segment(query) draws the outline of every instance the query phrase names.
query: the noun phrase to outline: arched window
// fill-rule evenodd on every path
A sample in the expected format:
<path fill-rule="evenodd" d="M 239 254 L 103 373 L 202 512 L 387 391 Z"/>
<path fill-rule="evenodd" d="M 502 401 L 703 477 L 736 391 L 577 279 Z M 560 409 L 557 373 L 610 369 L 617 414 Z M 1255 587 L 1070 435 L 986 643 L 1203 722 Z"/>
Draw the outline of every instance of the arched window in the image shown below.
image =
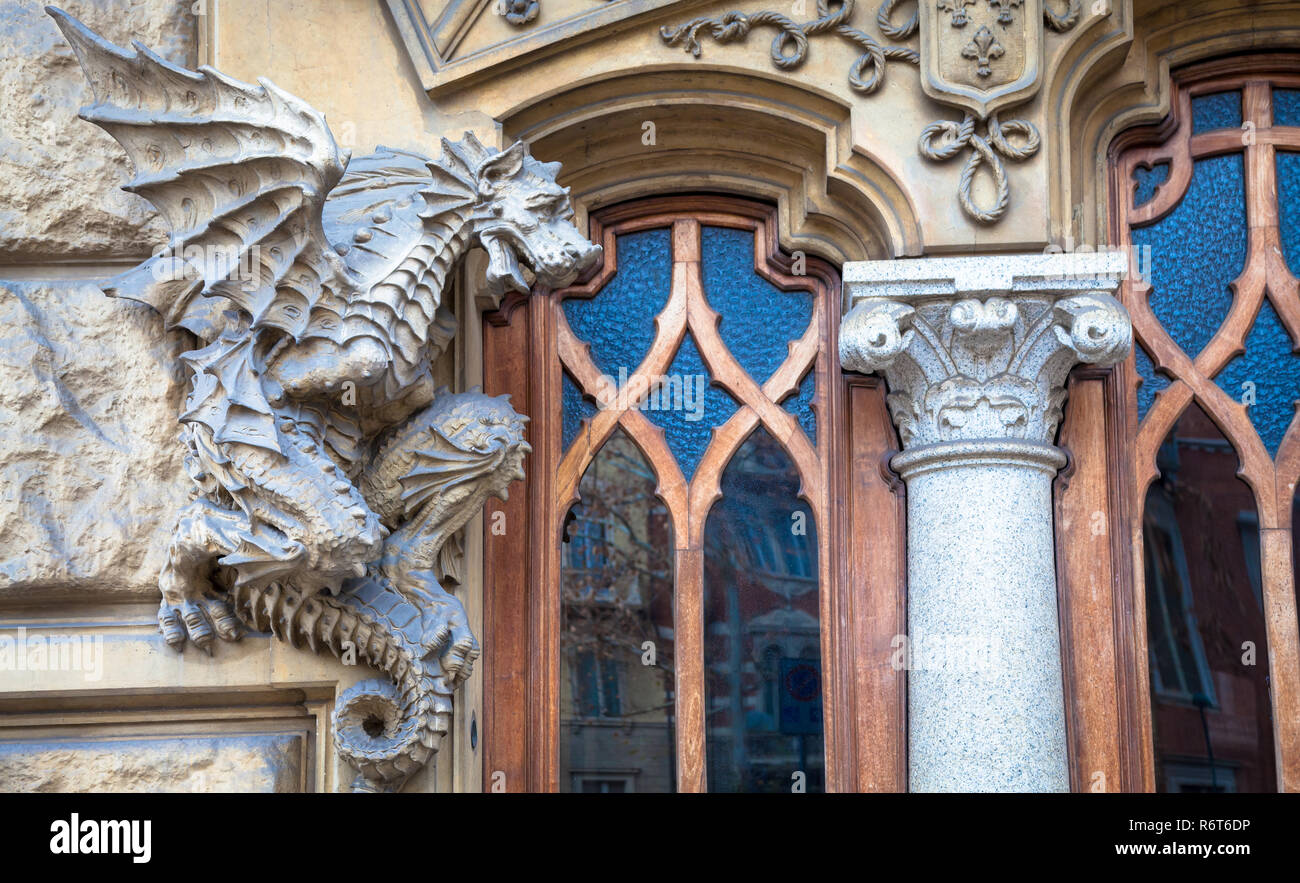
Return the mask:
<path fill-rule="evenodd" d="M 1113 175 L 1118 244 L 1131 249 L 1136 276 L 1124 286 L 1137 340 L 1136 354 L 1120 375 L 1125 390 L 1130 504 L 1140 537 L 1134 569 L 1140 623 L 1144 615 L 1150 702 L 1145 710 L 1152 749 L 1146 783 L 1162 791 L 1267 791 L 1300 788 L 1300 655 L 1298 651 L 1292 528 L 1300 463 L 1300 422 L 1295 415 L 1300 392 L 1300 82 L 1295 60 L 1259 55 L 1203 65 L 1175 73 L 1171 117 L 1164 125 L 1123 135 L 1114 153 Z"/>
<path fill-rule="evenodd" d="M 727 197 L 689 196 L 627 202 L 592 215 L 590 237 L 604 246 L 604 266 L 569 288 L 508 302 L 486 325 L 484 360 L 488 392 L 510 392 L 531 416 L 528 497 L 499 507 L 506 527 L 496 535 L 488 512 L 485 617 L 485 782 L 501 769 L 509 790 L 612 791 L 778 791 L 900 787 L 902 680 L 899 672 L 863 678 L 851 663 L 856 642 L 870 640 L 877 651 L 901 631 L 901 516 L 897 497 L 876 468 L 859 482 L 850 476 L 850 457 L 876 462 L 895 444 L 878 381 L 841 378 L 836 350 L 840 289 L 835 267 L 813 255 L 780 251 L 774 207 Z M 887 580 L 893 593 L 884 615 L 852 614 L 852 582 L 867 601 L 875 581 Z M 873 551 L 855 557 L 842 554 L 846 532 L 875 519 Z M 862 727 L 857 702 L 870 689 L 890 711 Z M 868 739 L 881 773 L 860 760 Z"/>

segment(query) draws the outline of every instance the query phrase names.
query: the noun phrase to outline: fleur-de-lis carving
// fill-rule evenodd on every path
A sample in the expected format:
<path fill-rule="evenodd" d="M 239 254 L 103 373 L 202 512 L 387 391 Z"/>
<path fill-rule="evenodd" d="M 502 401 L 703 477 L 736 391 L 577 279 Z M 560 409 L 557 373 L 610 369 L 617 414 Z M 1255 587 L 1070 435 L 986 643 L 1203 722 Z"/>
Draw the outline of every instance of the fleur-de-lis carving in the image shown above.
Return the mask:
<path fill-rule="evenodd" d="M 976 60 L 978 64 L 977 74 L 981 77 L 987 77 L 991 75 L 990 61 L 1001 57 L 1005 54 L 1005 50 L 992 32 L 985 26 L 981 26 L 973 39 L 962 51 L 963 57 Z"/>
<path fill-rule="evenodd" d="M 970 20 L 965 10 L 967 6 L 974 4 L 978 0 L 938 0 L 938 7 L 940 11 L 952 13 L 951 25 L 956 28 L 963 28 Z"/>
<path fill-rule="evenodd" d="M 1005 27 L 1010 25 L 1013 21 L 1012 9 L 1022 6 L 1023 0 L 989 0 L 990 5 L 997 8 L 999 12 L 997 21 Z"/>

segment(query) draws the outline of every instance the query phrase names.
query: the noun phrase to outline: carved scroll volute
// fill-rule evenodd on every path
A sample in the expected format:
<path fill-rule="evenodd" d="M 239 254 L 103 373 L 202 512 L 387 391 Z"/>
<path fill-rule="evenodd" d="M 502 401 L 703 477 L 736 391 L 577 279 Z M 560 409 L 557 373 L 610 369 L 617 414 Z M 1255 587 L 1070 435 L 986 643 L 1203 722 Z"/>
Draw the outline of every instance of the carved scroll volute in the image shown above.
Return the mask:
<path fill-rule="evenodd" d="M 1132 342 L 1128 313 L 1116 299 L 1102 290 L 1062 298 L 1042 297 L 931 298 L 915 304 L 880 298 L 861 299 L 844 318 L 840 334 L 841 361 L 846 370 L 884 373 L 890 387 L 889 404 L 905 447 L 961 440 L 1008 438 L 1050 443 L 1059 424 L 1067 374 L 1076 363 L 1110 366 L 1128 356 Z"/>

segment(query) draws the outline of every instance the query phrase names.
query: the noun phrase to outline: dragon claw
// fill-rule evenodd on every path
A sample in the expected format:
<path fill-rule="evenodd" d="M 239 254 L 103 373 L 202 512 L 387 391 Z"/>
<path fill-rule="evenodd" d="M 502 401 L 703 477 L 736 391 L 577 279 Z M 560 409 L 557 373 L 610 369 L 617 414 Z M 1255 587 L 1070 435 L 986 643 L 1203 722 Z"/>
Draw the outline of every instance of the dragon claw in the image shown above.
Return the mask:
<path fill-rule="evenodd" d="M 242 637 L 242 630 L 232 608 L 222 598 L 202 597 L 196 601 L 185 599 L 174 605 L 165 599 L 161 602 L 158 615 L 159 629 L 167 645 L 182 652 L 187 639 L 204 652 L 211 656 L 214 637 L 227 641 L 236 641 Z"/>
<path fill-rule="evenodd" d="M 395 586 L 422 610 L 423 635 L 421 644 L 426 656 L 439 655 L 442 668 L 450 683 L 455 686 L 467 679 L 480 652 L 478 645 L 469 627 L 466 613 L 460 601 L 441 587 L 432 572 L 426 570 L 400 575 Z"/>

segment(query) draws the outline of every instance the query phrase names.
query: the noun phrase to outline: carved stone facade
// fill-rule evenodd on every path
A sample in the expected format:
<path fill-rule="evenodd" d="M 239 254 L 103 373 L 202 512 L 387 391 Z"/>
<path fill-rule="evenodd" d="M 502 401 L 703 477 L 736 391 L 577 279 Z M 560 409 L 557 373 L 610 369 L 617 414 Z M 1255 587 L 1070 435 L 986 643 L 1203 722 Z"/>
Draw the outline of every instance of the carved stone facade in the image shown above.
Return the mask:
<path fill-rule="evenodd" d="M 845 283 L 838 338 L 845 396 L 879 389 L 883 456 L 853 495 L 878 482 L 906 512 L 906 574 L 896 580 L 913 636 L 971 634 L 1008 655 L 963 686 L 940 671 L 909 673 L 904 768 L 915 790 L 1082 790 L 1078 720 L 1057 600 L 1066 485 L 1082 471 L 1105 484 L 1126 448 L 1118 423 L 1091 450 L 1070 442 L 1072 382 L 1089 377 L 1123 408 L 1112 365 L 1132 363 L 1133 335 L 1119 294 L 1130 261 L 1093 252 L 1116 238 L 1109 152 L 1125 129 L 1170 118 L 1170 69 L 1242 52 L 1300 53 L 1300 15 L 1285 1 L 1011 0 L 522 0 L 69 0 L 66 16 L 28 0 L 0 1 L 0 457 L 0 790 L 491 790 L 491 744 L 511 677 L 526 685 L 529 715 L 568 690 L 539 650 L 536 670 L 484 672 L 492 652 L 491 599 L 530 588 L 493 585 L 492 530 L 529 532 L 496 503 L 560 462 L 544 454 L 564 373 L 492 347 L 485 325 L 526 321 L 535 345 L 548 333 L 538 304 L 601 262 L 587 235 L 592 215 L 647 198 L 708 195 L 770 206 L 771 253 L 823 260 Z M 1129 788 L 1148 779 L 1123 749 L 1092 764 Z M 529 400 L 488 395 L 501 364 L 528 375 Z M 1129 646 L 1116 653 L 1114 682 L 1147 674 Z M 1121 543 L 1100 551 L 1121 585 L 1132 566 Z M 542 628 L 552 614 L 530 607 L 511 628 Z M 1126 538 L 1128 512 L 1115 501 L 1109 530 Z M 92 654 L 79 665 L 51 663 L 71 645 Z M 107 743 L 125 745 L 117 772 L 108 771 Z"/>

